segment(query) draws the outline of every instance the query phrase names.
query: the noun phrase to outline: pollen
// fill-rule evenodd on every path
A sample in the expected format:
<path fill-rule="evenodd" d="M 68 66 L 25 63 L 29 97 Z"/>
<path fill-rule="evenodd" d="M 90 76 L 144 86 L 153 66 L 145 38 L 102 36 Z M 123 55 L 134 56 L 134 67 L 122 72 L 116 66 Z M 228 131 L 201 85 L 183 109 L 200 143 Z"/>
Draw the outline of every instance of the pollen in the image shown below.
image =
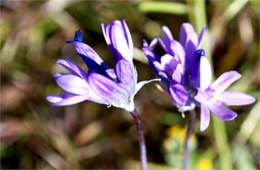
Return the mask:
<path fill-rule="evenodd" d="M 214 101 L 219 100 L 219 94 L 215 94 L 213 97 L 213 99 Z"/>

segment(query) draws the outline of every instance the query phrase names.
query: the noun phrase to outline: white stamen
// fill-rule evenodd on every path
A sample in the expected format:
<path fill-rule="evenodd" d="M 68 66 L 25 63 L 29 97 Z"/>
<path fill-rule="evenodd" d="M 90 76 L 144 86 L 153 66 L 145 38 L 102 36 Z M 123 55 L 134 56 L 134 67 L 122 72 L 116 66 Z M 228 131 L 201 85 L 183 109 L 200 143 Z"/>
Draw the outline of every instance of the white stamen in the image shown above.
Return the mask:
<path fill-rule="evenodd" d="M 185 118 L 185 113 L 183 112 L 181 112 L 182 118 Z"/>

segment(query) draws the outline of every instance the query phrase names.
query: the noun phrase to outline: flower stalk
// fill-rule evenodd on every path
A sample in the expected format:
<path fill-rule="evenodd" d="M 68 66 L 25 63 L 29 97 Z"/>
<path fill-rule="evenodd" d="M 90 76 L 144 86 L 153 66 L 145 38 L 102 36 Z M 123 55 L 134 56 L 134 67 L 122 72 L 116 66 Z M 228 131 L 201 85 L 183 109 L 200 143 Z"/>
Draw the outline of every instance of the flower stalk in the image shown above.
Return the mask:
<path fill-rule="evenodd" d="M 183 163 L 182 170 L 187 170 L 188 168 L 190 155 L 189 140 L 195 129 L 196 118 L 196 114 L 194 109 L 190 111 L 190 119 L 188 127 L 186 134 L 185 140 L 184 143 L 184 158 Z"/>
<path fill-rule="evenodd" d="M 133 117 L 137 128 L 138 134 L 139 145 L 140 151 L 141 170 L 147 170 L 147 164 L 146 147 L 145 142 L 144 133 L 141 120 L 136 110 L 135 110 L 131 112 L 130 112 L 132 116 Z"/>

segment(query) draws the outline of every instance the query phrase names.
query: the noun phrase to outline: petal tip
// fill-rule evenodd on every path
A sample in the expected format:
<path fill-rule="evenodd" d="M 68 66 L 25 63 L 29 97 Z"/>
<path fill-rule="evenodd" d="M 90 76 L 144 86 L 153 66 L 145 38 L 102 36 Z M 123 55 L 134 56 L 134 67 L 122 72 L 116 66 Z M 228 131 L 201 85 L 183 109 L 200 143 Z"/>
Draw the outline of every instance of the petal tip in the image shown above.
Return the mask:
<path fill-rule="evenodd" d="M 205 125 L 201 123 L 200 126 L 200 130 L 201 132 L 205 131 L 208 127 L 210 125 L 205 126 Z"/>
<path fill-rule="evenodd" d="M 233 117 L 231 117 L 226 121 L 230 121 L 233 120 L 238 116 L 237 113 L 234 113 Z"/>

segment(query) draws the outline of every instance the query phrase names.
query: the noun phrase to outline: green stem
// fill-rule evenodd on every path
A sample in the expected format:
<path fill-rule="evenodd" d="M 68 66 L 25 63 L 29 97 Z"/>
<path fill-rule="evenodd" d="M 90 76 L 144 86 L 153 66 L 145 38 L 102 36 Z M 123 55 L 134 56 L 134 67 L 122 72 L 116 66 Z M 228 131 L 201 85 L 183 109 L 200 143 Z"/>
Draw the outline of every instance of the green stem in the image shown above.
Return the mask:
<path fill-rule="evenodd" d="M 228 21 L 232 20 L 241 10 L 242 9 L 246 6 L 249 0 L 235 0 L 237 1 L 233 1 L 228 7 L 225 11 L 223 15 L 224 15 L 224 18 Z"/>
<path fill-rule="evenodd" d="M 212 115 L 213 128 L 215 136 L 216 144 L 217 145 L 220 162 L 220 166 L 219 169 L 227 170 L 231 170 L 232 168 L 232 159 L 230 150 L 228 142 L 226 129 L 225 124 L 223 121 L 218 119 L 213 116 Z M 187 0 L 187 2 L 188 8 L 190 12 L 188 13 L 190 21 L 194 25 L 197 32 L 201 30 L 203 26 L 207 25 L 206 11 L 205 0 Z M 205 35 L 204 41 L 203 43 L 203 47 L 206 52 L 206 54 L 212 66 L 212 60 L 210 48 L 210 39 L 208 31 Z M 212 72 L 214 76 L 213 68 Z"/>
<path fill-rule="evenodd" d="M 225 123 L 224 121 L 217 118 L 213 116 L 212 115 L 213 126 L 215 137 L 216 143 L 218 150 L 219 153 L 220 167 L 219 169 L 232 170 L 232 158 L 229 146 L 228 141 L 226 130 Z"/>
<path fill-rule="evenodd" d="M 145 1 L 147 2 L 143 2 L 138 5 L 138 9 L 142 12 L 146 12 L 146 13 L 150 12 L 161 13 L 167 13 L 177 15 L 181 15 L 186 14 L 187 10 L 186 5 L 182 3 L 176 2 L 155 2 Z"/>
<path fill-rule="evenodd" d="M 188 127 L 186 134 L 185 140 L 184 143 L 184 158 L 182 168 L 182 170 L 187 170 L 189 165 L 190 154 L 189 141 L 190 137 L 191 137 L 195 130 L 196 119 L 196 115 L 195 110 L 191 110 L 190 113 L 190 119 Z"/>

